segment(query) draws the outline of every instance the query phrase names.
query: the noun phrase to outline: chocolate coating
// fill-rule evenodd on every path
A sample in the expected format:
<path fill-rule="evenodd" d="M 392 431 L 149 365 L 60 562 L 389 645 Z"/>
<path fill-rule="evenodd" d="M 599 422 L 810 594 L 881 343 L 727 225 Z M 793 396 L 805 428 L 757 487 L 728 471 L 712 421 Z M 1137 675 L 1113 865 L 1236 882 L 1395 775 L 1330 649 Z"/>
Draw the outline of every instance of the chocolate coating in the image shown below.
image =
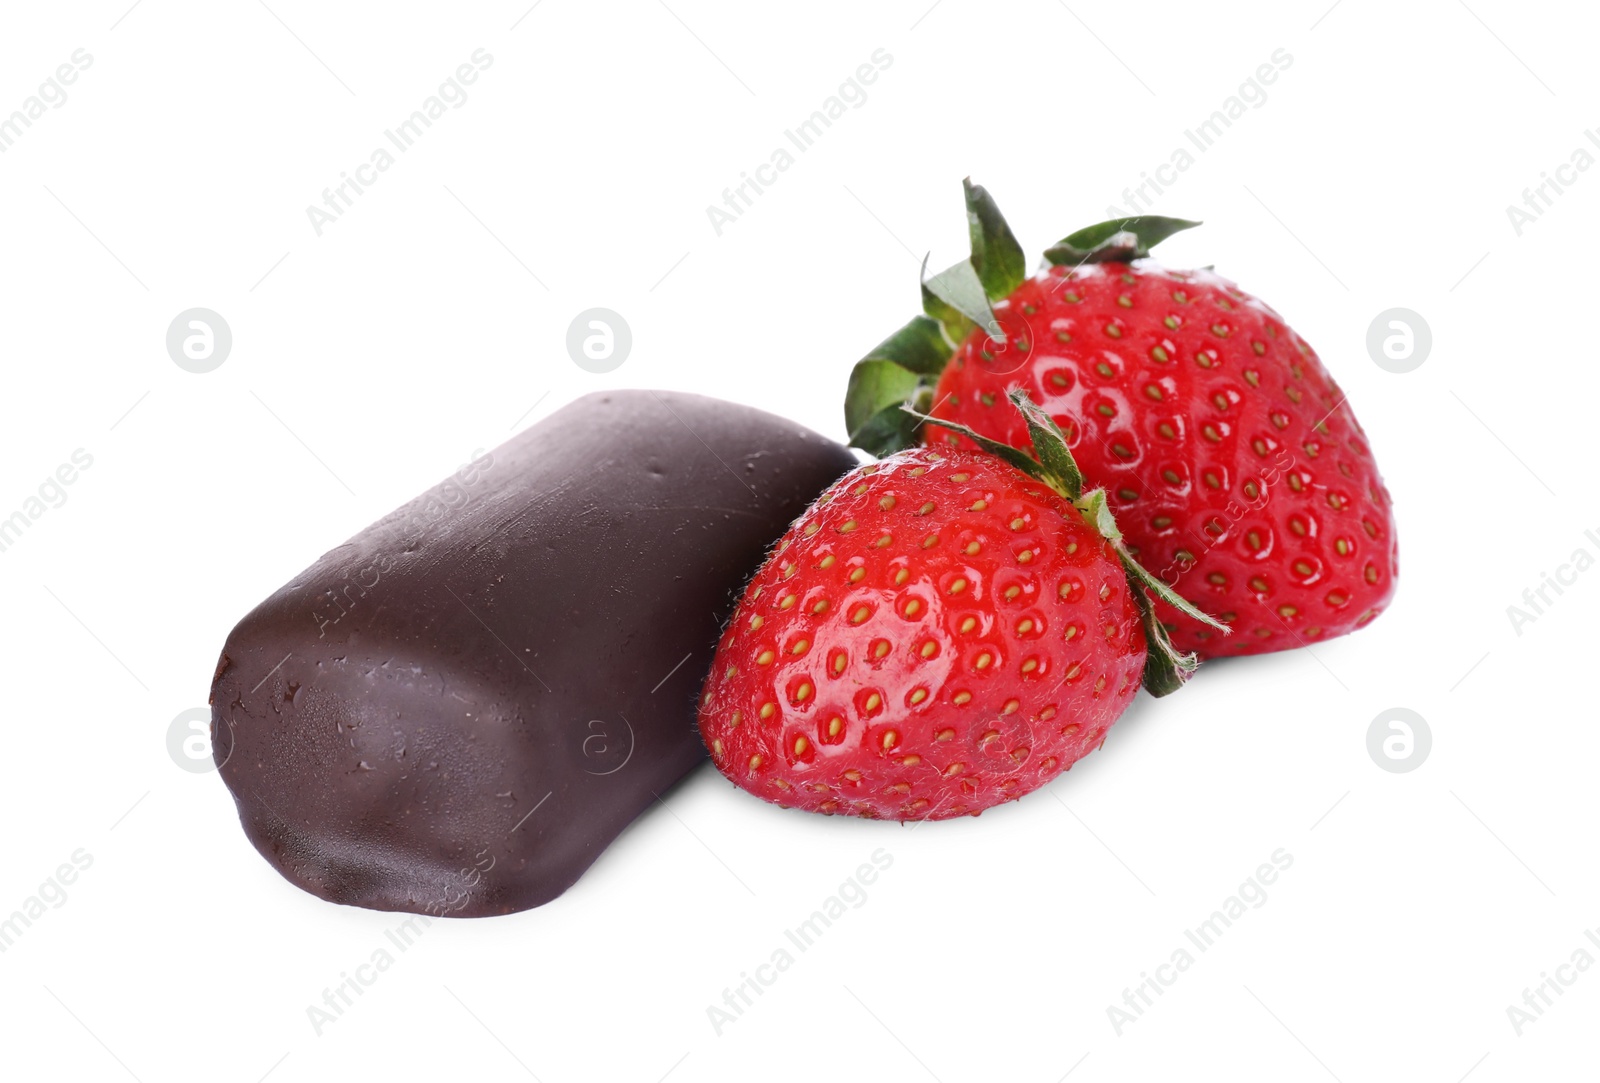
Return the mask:
<path fill-rule="evenodd" d="M 214 754 L 251 842 L 289 881 L 329 901 L 377 909 L 459 916 L 502 914 L 542 905 L 567 889 L 629 823 L 706 756 L 695 726 L 694 704 L 722 624 L 766 549 L 824 488 L 856 462 L 844 448 L 779 417 L 713 399 L 667 392 L 626 391 L 589 395 L 560 410 L 331 551 L 243 618 L 226 640 L 211 690 Z"/>

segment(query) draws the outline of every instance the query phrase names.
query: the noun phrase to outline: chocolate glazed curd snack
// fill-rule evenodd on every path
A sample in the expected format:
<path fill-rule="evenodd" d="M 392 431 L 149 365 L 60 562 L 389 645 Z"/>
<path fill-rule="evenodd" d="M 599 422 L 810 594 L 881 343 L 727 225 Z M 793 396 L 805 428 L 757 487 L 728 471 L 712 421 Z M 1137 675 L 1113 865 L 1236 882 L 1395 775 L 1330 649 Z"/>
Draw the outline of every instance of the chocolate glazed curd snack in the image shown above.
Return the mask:
<path fill-rule="evenodd" d="M 251 842 L 289 881 L 326 900 L 376 909 L 456 916 L 503 914 L 542 905 L 566 890 L 632 820 L 707 755 L 695 728 L 695 697 L 726 615 L 768 547 L 819 492 L 856 463 L 847 450 L 793 423 L 746 407 L 674 392 L 626 391 L 587 395 L 464 467 L 456 475 L 325 555 L 245 617 L 227 638 L 212 686 L 213 752 Z"/>

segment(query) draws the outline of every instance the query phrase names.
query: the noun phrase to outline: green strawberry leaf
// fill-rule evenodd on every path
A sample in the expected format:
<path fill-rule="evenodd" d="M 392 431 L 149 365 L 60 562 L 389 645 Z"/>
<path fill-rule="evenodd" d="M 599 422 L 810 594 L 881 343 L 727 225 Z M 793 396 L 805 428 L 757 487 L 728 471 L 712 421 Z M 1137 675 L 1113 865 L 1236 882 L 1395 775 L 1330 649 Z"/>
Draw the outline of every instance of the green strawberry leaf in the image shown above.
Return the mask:
<path fill-rule="evenodd" d="M 1034 452 L 1031 456 L 1022 450 L 984 436 L 962 424 L 926 416 L 922 420 L 965 436 L 986 452 L 998 456 L 1049 486 L 1070 502 L 1078 503 L 1084 480 L 1060 429 L 1043 409 L 1033 403 L 1026 390 L 1017 387 L 1008 394 L 1009 400 L 1023 415 L 1028 427 Z M 1104 525 L 1095 524 L 1104 535 L 1109 529 L 1119 541 L 1121 537 L 1107 508 L 1103 513 Z M 1103 502 L 1103 492 L 1096 490 L 1098 494 Z"/>
<path fill-rule="evenodd" d="M 1147 655 L 1144 672 L 1144 684 L 1154 698 L 1164 696 L 1180 688 L 1199 667 L 1195 654 L 1177 651 L 1165 628 L 1156 617 L 1151 599 L 1152 594 L 1196 619 L 1228 632 L 1227 627 L 1194 607 L 1145 569 L 1128 551 L 1103 490 L 1097 489 L 1084 494 L 1076 503 L 1084 518 L 1109 541 L 1121 560 L 1132 592 L 1139 607 L 1147 642 Z"/>
<path fill-rule="evenodd" d="M 923 288 L 970 321 L 983 329 L 993 339 L 1002 338 L 1002 332 L 990 305 L 981 280 L 971 261 L 963 261 L 923 281 Z"/>
<path fill-rule="evenodd" d="M 1068 446 L 1065 436 L 1048 413 L 1032 401 L 1025 389 L 1019 387 L 1010 392 L 1009 399 L 1022 413 L 1026 422 L 1035 454 L 1046 471 L 1057 483 L 1055 487 L 1070 500 L 1076 500 L 1082 491 L 1083 477 Z"/>
<path fill-rule="evenodd" d="M 864 360 L 884 360 L 891 361 L 916 374 L 936 378 L 941 374 L 953 355 L 954 350 L 944 337 L 939 321 L 924 315 L 919 315 L 867 353 Z"/>
<path fill-rule="evenodd" d="M 1199 609 L 1178 594 L 1169 586 L 1142 566 L 1126 550 L 1119 537 L 1115 544 L 1129 574 L 1157 597 L 1191 618 L 1213 627 L 1226 635 L 1231 633 L 1231 628 L 1227 625 Z"/>
<path fill-rule="evenodd" d="M 1008 397 L 1026 420 L 1037 459 L 1013 447 L 983 436 L 964 425 L 926 416 L 907 405 L 905 412 L 918 419 L 966 436 L 986 452 L 993 454 L 1057 491 L 1075 506 L 1086 523 L 1110 543 L 1124 568 L 1132 594 L 1138 603 L 1148 645 L 1143 684 L 1157 698 L 1178 690 L 1199 666 L 1195 655 L 1178 651 L 1155 615 L 1150 596 L 1157 597 L 1195 619 L 1228 633 L 1232 630 L 1189 603 L 1141 565 L 1128 550 L 1103 489 L 1081 492 L 1083 479 L 1062 433 L 1045 411 L 1030 399 L 1025 389 L 1017 388 Z"/>
<path fill-rule="evenodd" d="M 919 445 L 920 424 L 905 413 L 901 405 L 894 405 L 883 409 L 871 417 L 858 428 L 849 443 L 879 458 Z"/>
<path fill-rule="evenodd" d="M 962 435 L 973 441 L 982 450 L 1001 459 L 1032 477 L 1055 488 L 1055 484 L 1038 461 L 1019 449 L 984 436 L 962 424 L 928 416 L 907 405 L 905 412 L 916 418 L 923 424 L 932 424 Z"/>
<path fill-rule="evenodd" d="M 1147 257 L 1154 246 L 1178 232 L 1199 226 L 1200 222 L 1160 216 L 1141 216 L 1108 220 L 1072 233 L 1046 250 L 1044 254 L 1049 263 L 1060 265 L 1077 265 L 1087 262 L 1122 261 Z"/>
<path fill-rule="evenodd" d="M 971 244 L 971 261 L 989 301 L 997 301 L 1009 296 L 1026 278 L 1027 272 L 1024 252 L 993 199 L 985 189 L 967 178 L 963 180 Z"/>
<path fill-rule="evenodd" d="M 953 354 L 953 347 L 946 341 L 939 321 L 921 314 L 870 351 L 852 370 L 844 406 L 849 443 L 880 456 L 916 445 L 918 424 L 900 410 L 900 406 L 921 396 L 931 399 L 931 388 Z"/>
<path fill-rule="evenodd" d="M 921 294 L 924 313 L 935 320 L 941 325 L 944 335 L 952 349 L 963 341 L 975 326 L 974 322 L 953 306 L 929 290 L 927 283 L 927 266 L 928 256 L 924 256 L 921 275 Z"/>
<path fill-rule="evenodd" d="M 1073 502 L 1086 521 L 1115 546 L 1121 547 L 1123 536 L 1112 512 L 1103 489 L 1097 488 L 1083 494 Z"/>
<path fill-rule="evenodd" d="M 1142 623 L 1146 633 L 1147 653 L 1143 674 L 1143 686 L 1153 697 L 1160 698 L 1180 689 L 1199 667 L 1195 654 L 1179 652 L 1172 643 L 1165 628 L 1156 618 L 1149 598 L 1142 591 L 1134 590 L 1134 596 L 1140 610 Z"/>
<path fill-rule="evenodd" d="M 1095 489 L 1082 495 L 1075 503 L 1086 520 L 1113 544 L 1131 580 L 1143 585 L 1150 593 L 1192 618 L 1229 634 L 1231 628 L 1200 610 L 1179 595 L 1163 581 L 1144 568 L 1127 550 L 1103 489 Z"/>
<path fill-rule="evenodd" d="M 904 415 L 901 408 L 924 387 L 924 381 L 917 373 L 890 359 L 869 357 L 857 363 L 851 374 L 845 404 L 845 417 L 850 444 L 880 457 L 917 444 L 917 423 Z"/>

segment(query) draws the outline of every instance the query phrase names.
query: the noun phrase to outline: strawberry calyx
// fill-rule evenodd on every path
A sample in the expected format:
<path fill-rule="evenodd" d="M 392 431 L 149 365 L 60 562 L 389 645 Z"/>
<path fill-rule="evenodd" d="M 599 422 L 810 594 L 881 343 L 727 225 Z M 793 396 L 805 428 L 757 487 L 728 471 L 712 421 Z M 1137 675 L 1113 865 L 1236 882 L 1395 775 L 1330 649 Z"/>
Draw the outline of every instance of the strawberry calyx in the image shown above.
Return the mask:
<path fill-rule="evenodd" d="M 991 305 L 1009 296 L 1028 278 L 1025 253 L 988 191 L 967 178 L 963 182 L 971 248 L 971 257 L 929 277 L 925 257 L 921 273 L 922 312 L 868 353 L 853 368 L 844 404 L 849 443 L 879 457 L 915 445 L 922 422 L 916 419 L 931 407 L 932 389 L 958 347 L 976 327 L 982 327 L 992 341 L 1003 341 L 1005 335 Z M 1148 256 L 1152 247 L 1174 234 L 1201 223 L 1158 215 L 1108 220 L 1071 233 L 1044 252 L 1046 260 L 1056 265 L 1127 261 Z M 915 414 L 900 409 L 907 404 L 915 408 Z"/>
<path fill-rule="evenodd" d="M 1201 222 L 1160 216 L 1139 216 L 1104 221 L 1072 233 L 1045 250 L 1044 256 L 1051 264 L 1080 266 L 1086 263 L 1122 262 L 1149 257 L 1151 248 L 1176 233 L 1199 226 Z"/>
<path fill-rule="evenodd" d="M 923 312 L 867 353 L 852 370 L 844 407 L 850 444 L 880 457 L 916 445 L 920 422 L 900 409 L 910 404 L 922 412 L 931 406 L 932 389 L 960 343 L 979 325 L 994 339 L 1003 334 L 989 303 L 1007 296 L 1027 278 L 1025 254 L 988 192 L 967 179 L 964 183 L 972 257 L 930 278 L 925 256 L 920 276 Z"/>
<path fill-rule="evenodd" d="M 955 349 L 946 340 L 939 321 L 929 315 L 919 315 L 867 354 L 853 369 L 847 390 L 845 408 L 850 444 L 880 457 L 916 445 L 920 423 L 901 410 L 901 405 L 910 405 L 923 412 L 932 407 L 933 388 Z"/>
<path fill-rule="evenodd" d="M 934 424 L 969 438 L 984 451 L 1001 459 L 1052 489 L 1073 505 L 1085 522 L 1110 544 L 1120 560 L 1139 608 L 1148 644 L 1144 676 L 1145 687 L 1157 698 L 1178 690 L 1199 667 L 1195 654 L 1176 650 L 1164 626 L 1155 618 L 1150 595 L 1227 635 L 1232 629 L 1194 606 L 1139 563 L 1126 546 L 1103 489 L 1083 490 L 1084 480 L 1064 436 L 1049 414 L 1032 401 L 1026 390 L 1017 387 L 1007 397 L 1024 416 L 1035 455 L 984 436 L 963 425 L 925 415 L 908 404 L 901 409 L 922 424 Z"/>

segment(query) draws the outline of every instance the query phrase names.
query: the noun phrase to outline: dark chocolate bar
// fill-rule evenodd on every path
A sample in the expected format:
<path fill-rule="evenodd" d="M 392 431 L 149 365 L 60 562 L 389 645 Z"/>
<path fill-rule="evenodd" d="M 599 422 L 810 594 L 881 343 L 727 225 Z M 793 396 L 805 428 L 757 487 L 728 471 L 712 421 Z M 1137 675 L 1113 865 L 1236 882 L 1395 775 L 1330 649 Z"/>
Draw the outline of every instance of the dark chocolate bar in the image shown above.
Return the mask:
<path fill-rule="evenodd" d="M 251 842 L 288 880 L 323 899 L 376 909 L 459 916 L 503 914 L 544 904 L 566 890 L 628 824 L 706 756 L 694 720 L 694 700 L 712 658 L 719 629 L 770 544 L 855 459 L 844 448 L 777 416 L 707 398 L 667 392 L 625 391 L 589 395 L 565 407 L 330 552 L 247 615 L 227 638 L 212 686 L 214 754 Z"/>

